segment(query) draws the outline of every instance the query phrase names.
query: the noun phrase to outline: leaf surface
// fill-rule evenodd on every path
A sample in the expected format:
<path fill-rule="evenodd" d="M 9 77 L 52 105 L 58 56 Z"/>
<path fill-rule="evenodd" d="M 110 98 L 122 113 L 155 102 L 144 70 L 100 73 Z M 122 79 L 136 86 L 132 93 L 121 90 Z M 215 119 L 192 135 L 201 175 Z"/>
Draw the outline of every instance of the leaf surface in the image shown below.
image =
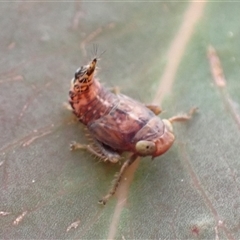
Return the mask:
<path fill-rule="evenodd" d="M 177 239 L 195 238 L 200 239 L 240 239 L 240 186 L 239 182 L 240 170 L 240 113 L 239 104 L 240 100 L 239 67 L 240 49 L 239 44 L 239 3 L 215 2 L 202 3 L 144 2 L 68 2 L 9 2 L 0 4 L 1 21 L 0 104 L 0 239 Z M 91 59 L 94 42 L 98 44 L 100 51 L 107 50 L 101 58 L 98 74 L 101 82 L 110 87 L 119 86 L 123 93 L 145 103 L 153 102 L 161 105 L 163 112 L 160 117 L 167 118 L 182 112 L 186 112 L 193 106 L 199 106 L 199 112 L 189 123 L 178 123 L 174 126 L 176 139 L 172 148 L 165 154 L 152 161 L 148 157 L 137 160 L 126 174 L 118 192 L 104 208 L 96 203 L 107 191 L 115 173 L 120 169 L 120 165 L 101 163 L 85 152 L 69 152 L 70 141 L 86 142 L 83 128 L 63 105 L 68 99 L 70 80 L 78 67 L 87 63 Z M 210 44 L 215 49 L 222 66 L 211 65 L 215 55 L 208 57 Z M 221 85 L 217 76 L 211 74 L 213 70 L 222 70 L 223 81 Z"/>

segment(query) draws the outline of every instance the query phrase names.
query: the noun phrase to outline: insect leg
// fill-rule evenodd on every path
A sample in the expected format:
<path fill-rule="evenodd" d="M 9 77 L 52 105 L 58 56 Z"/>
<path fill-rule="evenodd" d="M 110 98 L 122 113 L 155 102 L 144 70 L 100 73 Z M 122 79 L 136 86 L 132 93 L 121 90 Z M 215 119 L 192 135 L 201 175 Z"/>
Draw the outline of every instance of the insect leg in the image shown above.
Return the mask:
<path fill-rule="evenodd" d="M 194 114 L 195 114 L 198 109 L 197 107 L 192 107 L 194 108 L 191 108 L 189 112 L 187 114 L 177 115 L 179 116 L 174 116 L 168 119 L 171 123 L 175 122 L 186 121 L 191 119 L 193 115 Z"/>
<path fill-rule="evenodd" d="M 70 145 L 70 150 L 75 150 L 79 149 L 82 150 L 86 150 L 103 161 L 109 161 L 113 163 L 118 163 L 116 162 L 120 161 L 121 157 L 118 153 L 106 147 L 96 140 L 95 139 L 91 139 L 91 142 L 92 140 L 93 144 L 83 144 L 75 142 L 72 142 Z"/>
<path fill-rule="evenodd" d="M 162 110 L 159 106 L 155 105 L 147 105 L 149 104 L 145 105 L 146 107 L 152 111 L 155 115 L 159 115 L 162 111 Z"/>
<path fill-rule="evenodd" d="M 110 197 L 114 195 L 120 183 L 122 177 L 127 168 L 136 160 L 138 156 L 135 154 L 133 154 L 125 161 L 120 170 L 117 174 L 115 179 L 114 179 L 112 187 L 110 189 L 106 195 L 100 200 L 99 199 L 99 203 L 105 205 L 109 199 Z"/>

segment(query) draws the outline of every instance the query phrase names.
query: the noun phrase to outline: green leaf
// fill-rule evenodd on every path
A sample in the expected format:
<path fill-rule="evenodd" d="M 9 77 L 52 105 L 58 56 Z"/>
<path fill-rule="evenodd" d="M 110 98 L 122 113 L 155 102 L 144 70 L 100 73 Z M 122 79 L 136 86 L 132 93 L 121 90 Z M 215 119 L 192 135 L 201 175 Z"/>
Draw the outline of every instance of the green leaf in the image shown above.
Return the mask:
<path fill-rule="evenodd" d="M 240 113 L 239 104 L 240 100 L 239 67 L 240 52 L 239 41 L 239 3 L 221 2 L 116 2 L 2 2 L 0 6 L 1 21 L 0 108 L 0 239 L 191 239 L 240 239 L 240 187 L 239 183 L 240 171 Z M 73 140 L 86 143 L 83 127 L 63 105 L 68 99 L 70 81 L 79 66 L 87 64 L 92 56 L 93 44 L 98 44 L 99 52 L 107 50 L 101 57 L 98 74 L 101 82 L 110 87 L 119 86 L 123 93 L 145 103 L 155 102 L 163 108 L 162 118 L 168 118 L 179 113 L 188 111 L 191 107 L 198 106 L 200 111 L 190 122 L 174 124 L 176 140 L 172 148 L 165 154 L 152 161 L 148 158 L 140 158 L 128 169 L 117 193 L 104 207 L 97 204 L 98 200 L 107 193 L 116 172 L 120 170 L 120 165 L 99 162 L 86 152 L 77 151 L 73 152 L 69 151 L 69 143 Z M 216 53 L 208 57 L 210 45 L 215 49 Z M 221 66 L 213 62 L 219 57 Z M 211 74 L 218 70 L 220 75 Z"/>

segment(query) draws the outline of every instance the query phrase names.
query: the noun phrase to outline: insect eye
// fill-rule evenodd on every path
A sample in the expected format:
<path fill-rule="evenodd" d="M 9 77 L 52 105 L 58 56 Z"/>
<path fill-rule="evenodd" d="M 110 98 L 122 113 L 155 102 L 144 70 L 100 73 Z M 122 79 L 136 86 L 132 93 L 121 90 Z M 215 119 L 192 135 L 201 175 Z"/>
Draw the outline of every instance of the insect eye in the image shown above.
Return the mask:
<path fill-rule="evenodd" d="M 142 156 L 152 155 L 156 150 L 156 146 L 154 142 L 150 141 L 142 140 L 140 141 L 138 141 L 135 146 L 137 153 L 138 153 Z"/>

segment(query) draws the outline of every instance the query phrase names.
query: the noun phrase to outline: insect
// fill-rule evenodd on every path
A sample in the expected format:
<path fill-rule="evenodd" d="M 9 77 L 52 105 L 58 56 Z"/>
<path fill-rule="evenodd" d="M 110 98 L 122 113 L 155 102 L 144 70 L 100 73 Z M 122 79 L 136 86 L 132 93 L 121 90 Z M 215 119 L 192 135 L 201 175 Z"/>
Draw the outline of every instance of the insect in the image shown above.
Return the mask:
<path fill-rule="evenodd" d="M 111 91 L 101 85 L 99 81 L 95 76 L 97 62 L 99 58 L 95 57 L 89 64 L 81 67 L 75 72 L 75 76 L 71 81 L 71 87 L 69 93 L 69 102 L 74 113 L 80 122 L 85 125 L 89 133 L 91 144 L 82 144 L 74 142 L 71 145 L 71 150 L 80 149 L 85 149 L 102 160 L 116 163 L 120 161 L 122 152 L 131 152 L 131 156 L 125 161 L 121 167 L 120 172 L 117 174 L 112 186 L 108 192 L 99 202 L 105 205 L 109 199 L 117 190 L 123 174 L 128 167 L 136 160 L 138 156 L 151 156 L 154 158 L 166 152 L 173 144 L 175 137 L 174 138 L 172 123 L 176 121 L 182 121 L 189 120 L 197 108 L 192 108 L 189 113 L 162 120 L 157 116 L 161 111 L 160 107 L 153 105 L 147 105 L 139 102 L 125 95 Z"/>

